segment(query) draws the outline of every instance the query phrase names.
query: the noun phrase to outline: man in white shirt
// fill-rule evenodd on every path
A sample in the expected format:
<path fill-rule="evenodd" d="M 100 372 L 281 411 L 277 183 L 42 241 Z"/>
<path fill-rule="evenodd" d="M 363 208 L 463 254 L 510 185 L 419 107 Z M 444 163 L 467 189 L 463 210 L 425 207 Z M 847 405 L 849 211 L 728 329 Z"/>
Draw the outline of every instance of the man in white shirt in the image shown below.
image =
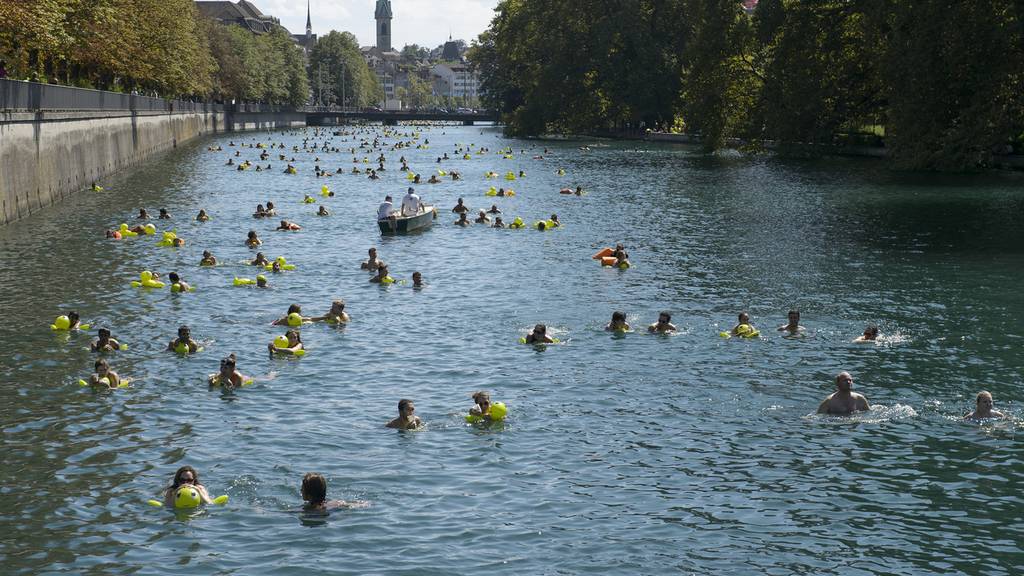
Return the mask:
<path fill-rule="evenodd" d="M 378 209 L 378 220 L 385 220 L 389 219 L 393 217 L 394 208 L 393 205 L 392 198 L 389 194 L 385 199 L 380 205 Z"/>
<path fill-rule="evenodd" d="M 415 194 L 413 188 L 409 187 L 406 194 L 403 198 L 401 208 L 401 212 L 402 216 L 412 216 L 417 214 L 422 210 L 423 205 L 419 196 Z"/>

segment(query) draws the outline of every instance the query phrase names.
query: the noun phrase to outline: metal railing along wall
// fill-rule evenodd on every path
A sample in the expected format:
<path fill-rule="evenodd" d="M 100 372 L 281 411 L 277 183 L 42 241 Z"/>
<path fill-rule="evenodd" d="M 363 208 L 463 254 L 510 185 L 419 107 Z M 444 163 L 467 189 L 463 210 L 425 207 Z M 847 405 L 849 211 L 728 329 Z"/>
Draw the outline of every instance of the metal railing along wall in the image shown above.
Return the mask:
<path fill-rule="evenodd" d="M 121 111 L 186 112 L 203 112 L 224 111 L 224 105 L 215 103 L 174 100 L 73 87 L 14 80 L 0 79 L 0 110 L 10 111 Z"/>

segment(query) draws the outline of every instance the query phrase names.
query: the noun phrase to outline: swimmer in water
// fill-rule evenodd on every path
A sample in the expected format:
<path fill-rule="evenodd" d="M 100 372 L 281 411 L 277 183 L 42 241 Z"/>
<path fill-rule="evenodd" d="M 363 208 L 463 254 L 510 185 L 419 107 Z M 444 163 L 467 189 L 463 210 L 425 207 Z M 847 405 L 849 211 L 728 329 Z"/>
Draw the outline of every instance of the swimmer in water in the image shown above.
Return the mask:
<path fill-rule="evenodd" d="M 648 332 L 655 333 L 663 333 L 674 332 L 677 330 L 676 326 L 671 323 L 671 314 L 666 311 L 661 311 L 659 315 L 657 322 L 648 326 Z"/>
<path fill-rule="evenodd" d="M 372 283 L 384 283 L 385 280 L 389 278 L 388 270 L 388 266 L 384 263 L 380 262 L 377 270 L 377 274 L 369 280 Z"/>
<path fill-rule="evenodd" d="M 254 218 L 263 218 L 267 216 L 267 214 L 263 204 L 258 204 L 253 215 Z"/>
<path fill-rule="evenodd" d="M 990 392 L 986 391 L 980 391 L 976 397 L 976 409 L 972 412 L 965 414 L 963 418 L 969 420 L 992 419 L 996 419 L 1005 418 L 1004 414 L 993 409 L 993 398 Z"/>
<path fill-rule="evenodd" d="M 345 310 L 345 302 L 341 299 L 333 301 L 329 312 L 322 316 L 316 317 L 311 317 L 309 321 L 325 321 L 331 323 L 346 323 L 350 321 L 350 317 Z"/>
<path fill-rule="evenodd" d="M 178 347 L 181 346 L 186 348 L 186 352 L 190 354 L 198 351 L 199 345 L 190 335 L 190 329 L 188 325 L 183 325 L 178 328 L 177 336 L 178 337 L 170 341 L 166 349 L 169 351 L 177 351 Z"/>
<path fill-rule="evenodd" d="M 69 311 L 66 315 L 69 321 L 69 326 L 67 330 L 75 330 L 80 329 L 81 322 L 79 314 L 75 311 Z"/>
<path fill-rule="evenodd" d="M 605 326 L 605 331 L 622 332 L 632 331 L 627 321 L 625 313 L 616 310 L 612 315 L 610 323 Z"/>
<path fill-rule="evenodd" d="M 287 331 L 285 335 L 288 341 L 288 345 L 285 347 L 278 347 L 274 342 L 268 343 L 268 351 L 272 357 L 274 353 L 280 353 L 294 355 L 297 351 L 305 349 L 301 341 L 301 337 L 298 330 L 291 329 Z"/>
<path fill-rule="evenodd" d="M 493 214 L 500 214 L 502 213 L 500 209 L 494 204 L 492 204 L 492 207 L 486 212 Z"/>
<path fill-rule="evenodd" d="M 217 260 L 209 250 L 203 252 L 203 257 L 199 264 L 201 266 L 217 266 Z"/>
<path fill-rule="evenodd" d="M 532 332 L 525 337 L 526 343 L 530 344 L 545 343 L 554 343 L 554 339 L 547 335 L 546 332 L 547 328 L 545 324 L 536 324 Z"/>
<path fill-rule="evenodd" d="M 256 231 L 250 230 L 247 236 L 247 240 L 245 241 L 245 245 L 250 248 L 255 248 L 262 245 L 262 241 L 258 237 Z"/>
<path fill-rule="evenodd" d="M 625 269 L 631 267 L 631 263 L 629 262 L 627 254 L 623 251 L 620 251 L 616 257 L 616 262 L 615 260 L 614 266 L 621 269 Z"/>
<path fill-rule="evenodd" d="M 462 214 L 467 213 L 469 209 L 464 203 L 464 199 L 460 197 L 457 201 L 457 203 L 454 208 L 453 206 L 452 213 Z"/>
<path fill-rule="evenodd" d="M 171 217 L 166 208 L 160 208 L 159 211 L 158 219 L 171 219 Z"/>
<path fill-rule="evenodd" d="M 269 288 L 266 277 L 263 275 L 257 275 L 256 280 L 256 288 Z"/>
<path fill-rule="evenodd" d="M 485 224 L 490 223 L 490 219 L 486 214 L 485 210 L 481 209 L 480 208 L 478 216 L 475 220 L 476 223 L 483 223 Z"/>
<path fill-rule="evenodd" d="M 89 382 L 91 386 L 98 387 L 117 388 L 120 382 L 120 378 L 118 374 L 111 370 L 106 360 L 100 358 L 94 364 L 95 373 L 90 376 Z"/>
<path fill-rule="evenodd" d="M 391 428 L 402 430 L 416 429 L 423 425 L 422 421 L 419 417 L 414 415 L 415 407 L 412 400 L 408 399 L 401 399 L 398 404 L 398 408 L 399 416 L 389 422 L 384 426 Z"/>
<path fill-rule="evenodd" d="M 558 218 L 557 214 L 552 214 L 550 218 L 550 219 L 552 223 L 552 227 L 559 227 L 561 224 Z"/>
<path fill-rule="evenodd" d="M 184 239 L 180 238 L 174 238 L 171 243 L 171 246 L 177 248 L 182 247 L 186 244 L 185 243 Z"/>
<path fill-rule="evenodd" d="M 422 278 L 422 274 L 418 271 L 414 271 L 412 275 L 413 288 L 420 288 L 424 286 Z"/>
<path fill-rule="evenodd" d="M 329 216 L 330 214 L 324 205 L 320 205 L 317 214 L 319 216 Z"/>
<path fill-rule="evenodd" d="M 266 201 L 266 209 L 265 214 L 267 217 L 276 216 L 276 210 L 272 201 Z"/>
<path fill-rule="evenodd" d="M 477 391 L 472 394 L 472 398 L 476 404 L 469 410 L 469 415 L 481 417 L 490 421 L 489 409 L 491 404 L 489 393 L 485 391 Z"/>
<path fill-rule="evenodd" d="M 853 379 L 849 372 L 839 372 L 835 379 L 837 391 L 828 396 L 819 406 L 817 413 L 835 415 L 848 415 L 858 411 L 869 411 L 870 407 L 866 398 L 860 394 L 852 392 Z"/>
<path fill-rule="evenodd" d="M 150 217 L 148 214 L 147 210 L 144 208 L 140 208 L 139 213 L 137 217 L 137 219 L 149 219 Z"/>
<path fill-rule="evenodd" d="M 291 304 L 287 310 L 287 312 L 285 316 L 276 320 L 272 322 L 272 325 L 288 325 L 288 316 L 294 313 L 301 315 L 301 306 L 298 304 Z M 302 319 L 304 323 L 305 322 L 311 319 L 303 317 Z"/>
<path fill-rule="evenodd" d="M 202 222 L 206 222 L 210 219 L 208 215 L 205 210 L 206 209 L 200 209 L 200 210 L 196 217 L 196 221 Z"/>
<path fill-rule="evenodd" d="M 381 263 L 377 256 L 377 249 L 372 247 L 368 249 L 368 260 L 361 263 L 360 268 L 365 270 L 374 271 L 378 268 Z"/>
<path fill-rule="evenodd" d="M 461 212 L 459 215 L 459 219 L 454 222 L 454 224 L 460 226 L 465 227 L 473 224 L 469 221 L 468 221 L 466 212 Z"/>
<path fill-rule="evenodd" d="M 176 472 L 170 485 L 164 491 L 164 505 L 170 508 L 174 508 L 176 491 L 182 486 L 192 486 L 199 495 L 202 503 L 207 504 L 213 504 L 205 487 L 201 484 L 196 471 L 192 466 L 182 466 Z"/>
<path fill-rule="evenodd" d="M 263 252 L 258 252 L 254 260 L 250 261 L 250 265 L 261 266 L 265 266 L 271 264 L 266 257 Z"/>
<path fill-rule="evenodd" d="M 490 227 L 495 228 L 505 228 L 505 225 L 503 221 L 502 217 L 498 216 L 495 219 L 494 224 Z"/>
<path fill-rule="evenodd" d="M 279 225 L 275 230 L 296 231 L 301 230 L 301 226 L 295 223 L 285 220 L 281 220 Z"/>
<path fill-rule="evenodd" d="M 210 386 L 220 386 L 224 388 L 233 388 L 242 386 L 248 379 L 236 369 L 237 360 L 235 354 L 231 353 L 226 357 L 221 360 L 220 365 L 219 372 L 208 377 L 208 382 Z"/>
<path fill-rule="evenodd" d="M 303 478 L 301 486 L 301 494 L 304 501 L 303 512 L 307 513 L 327 515 L 331 509 L 348 508 L 365 506 L 366 502 L 348 502 L 341 500 L 327 500 L 327 481 L 323 475 L 316 473 L 306 473 Z"/>
<path fill-rule="evenodd" d="M 97 340 L 91 343 L 91 350 L 94 352 L 98 352 L 115 351 L 120 349 L 120 342 L 113 338 L 112 339 L 110 330 L 105 328 L 99 328 Z"/>
<path fill-rule="evenodd" d="M 178 292 L 188 292 L 192 287 L 184 281 L 180 279 L 179 275 L 175 272 L 171 272 L 167 275 L 173 289 L 173 287 L 176 283 L 179 287 Z"/>
<path fill-rule="evenodd" d="M 804 332 L 804 327 L 799 325 L 800 319 L 800 312 L 797 310 L 789 310 L 787 317 L 787 324 L 778 327 L 776 331 L 786 331 L 791 335 L 795 335 Z"/>
<path fill-rule="evenodd" d="M 879 335 L 879 330 L 878 326 L 873 324 L 866 327 L 862 335 L 858 337 L 853 340 L 854 343 L 861 343 L 872 342 L 876 341 Z"/>
<path fill-rule="evenodd" d="M 277 274 L 275 273 L 280 273 L 282 272 L 282 268 L 279 260 L 276 260 L 272 262 L 271 267 L 271 272 Z"/>
<path fill-rule="evenodd" d="M 757 330 L 750 323 L 749 314 L 745 311 L 738 314 L 738 324 L 734 326 L 730 333 L 733 336 L 738 336 L 743 334 L 747 334 L 750 330 Z M 745 326 L 749 328 L 741 329 L 741 326 Z"/>

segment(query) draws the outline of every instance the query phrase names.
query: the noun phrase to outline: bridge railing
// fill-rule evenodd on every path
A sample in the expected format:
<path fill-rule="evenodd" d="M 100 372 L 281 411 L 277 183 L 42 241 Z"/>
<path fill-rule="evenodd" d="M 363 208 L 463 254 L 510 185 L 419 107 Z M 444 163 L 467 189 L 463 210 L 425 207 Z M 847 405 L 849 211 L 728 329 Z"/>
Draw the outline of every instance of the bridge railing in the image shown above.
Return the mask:
<path fill-rule="evenodd" d="M 158 98 L 146 96 L 24 81 L 0 79 L 0 110 L 9 111 L 136 111 L 172 112 L 201 112 L 224 111 L 224 105 L 207 102 L 197 102 Z"/>

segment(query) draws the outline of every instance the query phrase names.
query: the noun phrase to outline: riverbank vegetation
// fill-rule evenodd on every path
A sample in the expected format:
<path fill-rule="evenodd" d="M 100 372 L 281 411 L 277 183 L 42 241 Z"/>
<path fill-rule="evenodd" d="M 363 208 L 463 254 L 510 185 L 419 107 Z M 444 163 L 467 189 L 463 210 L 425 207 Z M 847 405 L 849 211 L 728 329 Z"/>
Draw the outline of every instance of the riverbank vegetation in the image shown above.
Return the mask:
<path fill-rule="evenodd" d="M 256 35 L 236 26 L 223 26 L 199 16 L 192 0 L 0 0 L 0 57 L 11 77 L 123 92 L 133 91 L 170 97 L 210 97 L 226 101 L 239 100 L 277 104 L 303 105 L 309 92 L 303 53 L 282 28 L 267 34 Z"/>
<path fill-rule="evenodd" d="M 319 38 L 310 55 L 310 75 L 314 96 L 313 101 L 323 105 L 339 105 L 360 107 L 371 106 L 384 100 L 384 92 L 374 73 L 370 70 L 360 51 L 358 40 L 352 33 L 332 31 L 326 35 Z"/>
<path fill-rule="evenodd" d="M 745 10 L 740 0 L 501 0 L 490 26 L 471 47 L 470 57 L 479 70 L 484 103 L 500 111 L 512 134 L 581 133 L 640 125 L 700 135 L 707 150 L 722 148 L 730 137 L 754 143 L 774 141 L 830 145 L 852 139 L 883 141 L 901 168 L 961 170 L 987 166 L 995 154 L 1024 149 L 1024 10 L 1021 2 L 916 0 L 761 0 L 753 10 Z"/>

